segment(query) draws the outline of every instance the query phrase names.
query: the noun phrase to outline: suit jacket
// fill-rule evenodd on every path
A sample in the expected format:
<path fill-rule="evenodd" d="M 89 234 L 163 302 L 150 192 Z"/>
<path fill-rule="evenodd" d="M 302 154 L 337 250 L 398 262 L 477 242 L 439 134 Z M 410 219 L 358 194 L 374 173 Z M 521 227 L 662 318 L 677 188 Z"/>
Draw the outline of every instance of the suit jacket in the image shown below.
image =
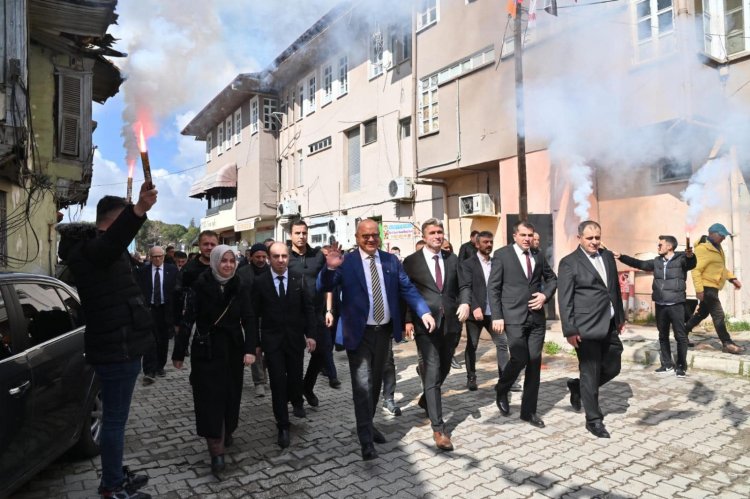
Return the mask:
<path fill-rule="evenodd" d="M 477 255 L 460 262 L 459 272 L 459 278 L 463 280 L 469 287 L 470 291 L 470 311 L 480 308 L 484 314 L 488 302 L 487 295 L 487 285 L 484 275 L 484 271 Z M 473 316 L 470 312 L 469 320 L 473 320 Z"/>
<path fill-rule="evenodd" d="M 360 254 L 358 250 L 345 255 L 342 265 L 333 271 L 324 266 L 317 279 L 317 289 L 324 292 L 333 291 L 336 286 L 341 286 L 340 318 L 344 340 L 344 347 L 348 350 L 356 350 L 361 342 L 369 314 L 370 308 L 366 279 Z M 402 339 L 403 323 L 399 299 L 402 298 L 419 317 L 431 311 L 406 274 L 398 258 L 394 255 L 378 250 L 383 273 L 385 291 L 393 325 L 393 337 L 398 342 Z"/>
<path fill-rule="evenodd" d="M 165 307 L 164 314 L 167 325 L 171 326 L 178 323 L 175 315 L 176 309 L 182 310 L 174 305 L 179 302 L 179 287 L 178 282 L 179 270 L 176 265 L 165 263 L 162 267 L 161 278 L 163 293 L 162 297 Z M 137 280 L 145 299 L 146 304 L 150 306 L 153 289 L 152 264 L 148 263 L 140 268 L 137 272 Z"/>
<path fill-rule="evenodd" d="M 254 337 L 264 352 L 271 353 L 287 345 L 298 351 L 303 351 L 306 345 L 305 338 L 309 337 L 315 339 L 313 299 L 305 285 L 303 276 L 289 269 L 288 274 L 288 282 L 284 281 L 285 289 L 285 298 L 278 297 L 276 275 L 271 271 L 255 276 L 252 286 L 252 300 L 255 310 L 256 317 L 251 326 L 250 335 Z"/>
<path fill-rule="evenodd" d="M 459 262 L 456 256 L 445 251 L 441 251 L 444 261 L 443 290 L 439 291 L 422 252 L 418 251 L 405 259 L 403 265 L 407 274 L 427 304 L 436 322 L 436 327 L 440 327 L 445 320 L 445 333 L 460 333 L 462 325 L 456 316 L 457 307 L 461 304 L 469 304 L 471 291 L 468 284 L 463 278 L 459 281 Z M 421 321 L 411 320 L 414 324 L 416 334 L 428 333 Z"/>
<path fill-rule="evenodd" d="M 611 252 L 607 250 L 599 250 L 607 276 L 607 286 L 602 280 L 589 256 L 579 247 L 562 259 L 559 268 L 559 287 L 558 300 L 563 332 L 566 337 L 579 335 L 584 339 L 603 339 L 610 331 L 611 307 L 614 307 L 614 323 L 619 327 L 625 322 L 625 318 L 615 260 Z"/>
<path fill-rule="evenodd" d="M 545 320 L 544 308 L 533 311 L 528 307 L 528 302 L 534 293 L 543 292 L 548 302 L 557 290 L 557 277 L 540 253 L 531 253 L 530 257 L 534 260 L 535 264 L 531 280 L 528 279 L 514 248 L 514 243 L 496 250 L 493 256 L 491 274 L 488 282 L 490 303 L 493 320 L 501 319 L 510 324 L 524 324 L 531 314 L 538 320 Z"/>

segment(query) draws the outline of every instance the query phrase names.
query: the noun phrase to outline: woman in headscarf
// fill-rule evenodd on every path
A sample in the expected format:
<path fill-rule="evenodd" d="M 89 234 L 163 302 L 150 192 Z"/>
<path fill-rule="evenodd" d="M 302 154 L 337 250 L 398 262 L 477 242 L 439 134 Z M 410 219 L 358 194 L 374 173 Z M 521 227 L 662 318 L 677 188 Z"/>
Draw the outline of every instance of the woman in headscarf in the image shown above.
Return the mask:
<path fill-rule="evenodd" d="M 237 265 L 235 254 L 229 246 L 219 245 L 212 249 L 210 256 L 210 267 L 197 278 L 188 297 L 179 333 L 176 337 L 172 359 L 175 367 L 181 370 L 194 323 L 196 328 L 190 349 L 191 368 L 190 381 L 192 387 L 198 435 L 206 438 L 211 459 L 212 473 L 217 474 L 225 469 L 224 450 L 232 444 L 232 433 L 237 428 L 242 390 L 244 366 L 253 364 L 257 338 L 244 336 L 243 329 L 249 331 L 249 325 L 253 318 L 249 287 L 235 273 Z"/>

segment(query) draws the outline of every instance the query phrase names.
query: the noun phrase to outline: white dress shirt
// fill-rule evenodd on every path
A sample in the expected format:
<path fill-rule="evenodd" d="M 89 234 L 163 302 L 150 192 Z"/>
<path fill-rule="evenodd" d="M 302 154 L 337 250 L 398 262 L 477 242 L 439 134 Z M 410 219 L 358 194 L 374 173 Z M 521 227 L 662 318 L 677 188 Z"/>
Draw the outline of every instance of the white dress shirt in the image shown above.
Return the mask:
<path fill-rule="evenodd" d="M 535 269 L 536 263 L 532 253 L 531 254 L 531 249 L 525 250 L 518 245 L 519 244 L 514 243 L 513 246 L 518 258 L 524 273 L 529 280 L 532 278 L 529 276 L 527 270 L 526 257 L 523 253 L 528 250 L 529 256 L 531 263 L 531 270 L 532 274 Z"/>
<path fill-rule="evenodd" d="M 433 279 L 433 281 L 437 282 L 436 278 L 435 269 L 435 263 L 434 256 L 438 255 L 438 263 L 440 267 L 443 282 L 440 284 L 444 285 L 445 281 L 445 267 L 444 260 L 442 256 L 442 252 L 434 253 L 425 246 L 422 250 L 423 255 L 427 264 L 429 270 Z"/>
<path fill-rule="evenodd" d="M 365 276 L 369 302 L 370 306 L 367 321 L 367 325 L 378 325 L 373 316 L 373 301 L 372 280 L 370 266 L 370 255 L 360 248 L 358 248 L 362 263 Z M 383 325 L 391 321 L 391 314 L 385 290 L 385 286 L 384 275 L 380 259 L 379 252 L 375 251 L 374 259 L 380 282 L 384 311 L 384 316 Z"/>
<path fill-rule="evenodd" d="M 284 283 L 285 295 L 288 295 L 289 288 L 288 269 L 282 274 L 278 274 L 272 269 L 271 269 L 273 277 L 274 283 L 278 296 L 280 296 L 280 282 L 278 278 L 280 276 L 284 277 L 283 281 Z"/>
<path fill-rule="evenodd" d="M 478 258 L 483 271 L 486 288 L 486 306 L 484 312 L 483 310 L 484 315 L 489 316 L 491 315 L 491 309 L 489 295 L 489 291 L 488 282 L 491 271 L 491 265 L 493 259 L 489 258 L 485 260 L 484 256 L 478 251 L 476 257 Z"/>

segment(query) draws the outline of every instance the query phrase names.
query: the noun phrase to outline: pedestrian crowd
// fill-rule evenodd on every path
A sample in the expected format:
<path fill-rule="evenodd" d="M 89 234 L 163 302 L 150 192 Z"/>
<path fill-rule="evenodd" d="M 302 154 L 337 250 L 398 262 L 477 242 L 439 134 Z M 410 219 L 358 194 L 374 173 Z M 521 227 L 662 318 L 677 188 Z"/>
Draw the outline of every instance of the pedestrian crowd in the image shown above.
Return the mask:
<path fill-rule="evenodd" d="M 147 499 L 151 496 L 140 490 L 149 479 L 122 466 L 125 427 L 135 383 L 142 370 L 142 384 L 155 384 L 165 375 L 170 339 L 175 339 L 171 357 L 174 368 L 182 370 L 188 357 L 197 435 L 205 439 L 213 473 L 220 477 L 226 466 L 224 456 L 238 427 L 245 367 L 250 367 L 256 396 L 264 396 L 267 377 L 280 448 L 290 447 L 290 416 L 306 418 L 304 403 L 317 408 L 316 383 L 323 374 L 332 388 L 340 388 L 333 352 L 347 351 L 357 435 L 364 461 L 378 458 L 376 446 L 387 439 L 372 422 L 382 393 L 384 410 L 397 417 L 402 413 L 394 398 L 396 381 L 393 343 L 413 339 L 417 346 L 422 393 L 417 404 L 430 420 L 434 445 L 447 452 L 455 447 L 443 418 L 442 386 L 455 363 L 454 354 L 466 324 L 465 372 L 467 390 L 477 391 L 476 350 L 483 329 L 494 343 L 497 360 L 496 404 L 503 417 L 511 414 L 510 391 L 522 391 L 518 417 L 537 429 L 546 426 L 537 411 L 546 320 L 545 306 L 557 295 L 563 334 L 578 353 L 580 378 L 567 380 L 571 407 L 585 412 L 585 428 L 598 438 L 609 438 L 599 400 L 600 387 L 618 375 L 623 347 L 619 335 L 626 322 L 615 261 L 654 273 L 653 291 L 661 351 L 660 372 L 686 376 L 687 333 L 710 314 L 726 352 L 740 353 L 727 332 L 718 292 L 728 280 L 739 290 L 741 284 L 726 268 L 721 242 L 730 234 L 722 224 L 714 224 L 696 248 L 678 252 L 674 236 L 658 236 L 658 257 L 643 261 L 603 248 L 600 224 L 585 220 L 578 227 L 579 246 L 560 261 L 556 275 L 533 224 L 520 220 L 512 226 L 512 242 L 493 251 L 494 237 L 490 231 L 475 231 L 455 255 L 440 220 L 431 218 L 422 223 L 420 245 L 402 261 L 399 248 L 382 251 L 379 222 L 366 218 L 356 226 L 356 246 L 346 251 L 336 242 L 315 249 L 308 244 L 308 225 L 301 219 L 291 222 L 289 242 L 265 241 L 254 244 L 240 257 L 212 231 L 200 232 L 196 258 L 171 248 L 151 247 L 146 265 L 136 264 L 126 250 L 157 198 L 153 185 L 143 184 L 136 204 L 108 195 L 98 203 L 96 228 L 62 240 L 59 251 L 74 275 L 87 319 L 85 338 L 86 359 L 94 365 L 102 387 L 103 417 L 101 444 L 102 477 L 99 492 L 102 497 Z M 695 314 L 686 321 L 686 278 L 691 270 L 700 304 Z M 677 343 L 676 361 L 670 351 L 670 325 Z M 305 351 L 311 355 L 305 372 Z"/>

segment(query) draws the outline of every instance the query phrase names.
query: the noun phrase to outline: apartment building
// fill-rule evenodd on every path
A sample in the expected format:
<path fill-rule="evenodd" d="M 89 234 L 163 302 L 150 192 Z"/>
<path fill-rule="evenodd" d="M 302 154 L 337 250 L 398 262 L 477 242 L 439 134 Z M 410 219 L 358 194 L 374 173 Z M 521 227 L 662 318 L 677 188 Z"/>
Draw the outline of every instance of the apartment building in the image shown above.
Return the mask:
<path fill-rule="evenodd" d="M 353 246 L 353 228 L 358 217 L 380 219 L 386 247 L 399 246 L 404 254 L 411 252 L 422 220 L 434 216 L 445 220 L 448 238 L 456 245 L 467 239 L 472 229 L 496 232 L 496 246 L 506 243 L 519 210 L 513 22 L 503 2 L 484 0 L 416 0 L 399 9 L 372 8 L 377 2 L 345 1 L 305 32 L 261 74 L 237 76 L 182 132 L 207 142 L 207 173 L 191 193 L 211 200 L 202 228 L 219 228 L 230 241 L 251 243 L 268 237 L 285 238 L 290 219 L 302 216 L 311 226 L 311 244 L 320 245 L 334 238 Z M 739 277 L 750 262 L 745 233 L 750 226 L 747 185 L 750 90 L 750 4 L 732 0 L 631 0 L 615 2 L 557 0 L 557 16 L 548 15 L 541 0 L 529 17 L 529 1 L 523 3 L 523 78 L 528 213 L 540 232 L 547 257 L 554 264 L 576 246 L 575 227 L 584 218 L 601 221 L 607 247 L 642 258 L 653 257 L 658 234 L 691 235 L 694 243 L 711 223 L 723 222 L 736 236 L 725 243 L 729 266 Z M 622 268 L 636 288 L 635 308 L 650 311 L 650 276 Z M 750 313 L 750 291 L 726 291 L 723 298 L 731 315 Z M 688 205 L 683 194 L 690 186 L 693 198 Z"/>

